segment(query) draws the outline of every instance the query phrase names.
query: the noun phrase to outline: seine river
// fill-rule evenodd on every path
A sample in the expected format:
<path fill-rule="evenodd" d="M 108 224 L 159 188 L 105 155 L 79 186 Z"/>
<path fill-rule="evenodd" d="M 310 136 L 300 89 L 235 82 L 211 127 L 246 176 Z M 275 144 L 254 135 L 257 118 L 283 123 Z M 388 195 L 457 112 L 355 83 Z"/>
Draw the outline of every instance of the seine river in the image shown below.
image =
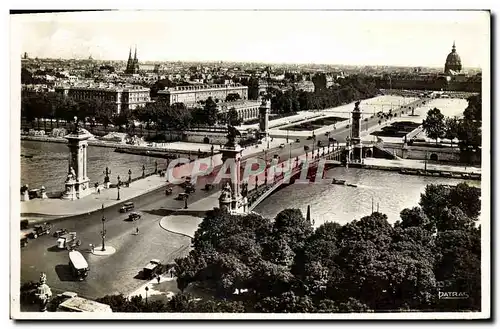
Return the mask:
<path fill-rule="evenodd" d="M 389 222 L 393 223 L 399 219 L 399 214 L 402 209 L 417 206 L 420 198 L 420 194 L 424 192 L 426 184 L 444 184 L 455 185 L 464 181 L 457 179 L 447 179 L 436 177 L 401 175 L 395 172 L 338 167 L 327 172 L 326 177 L 345 180 L 349 183 L 355 184 L 359 187 L 352 187 L 337 185 L 307 184 L 308 185 L 297 184 L 288 186 L 276 192 L 256 207 L 255 212 L 259 213 L 266 217 L 274 218 L 282 209 L 291 208 L 300 208 L 305 216 L 307 207 L 311 205 L 311 217 L 315 222 L 316 227 L 327 221 L 332 221 L 343 224 L 370 214 L 372 207 L 372 197 L 374 201 L 374 207 L 376 211 L 378 202 L 380 212 L 386 214 Z M 468 185 L 480 187 L 480 182 L 467 180 Z"/>
<path fill-rule="evenodd" d="M 48 192 L 64 191 L 64 183 L 67 177 L 69 161 L 69 150 L 66 144 L 62 143 L 41 142 L 33 141 L 21 141 L 21 186 L 28 184 L 30 188 L 39 188 L 43 185 Z M 143 156 L 120 153 L 116 153 L 113 148 L 89 146 L 88 155 L 88 175 L 92 185 L 96 182 L 104 183 L 104 170 L 108 166 L 111 171 L 110 179 L 112 183 L 116 183 L 119 174 L 122 181 L 128 179 L 128 170 L 132 170 L 132 177 L 137 177 L 142 175 L 142 166 L 144 165 L 146 169 L 146 173 L 154 171 L 154 161 L 158 161 L 160 169 L 164 168 L 166 160 Z"/>
<path fill-rule="evenodd" d="M 278 191 L 259 205 L 255 211 L 267 217 L 273 218 L 284 208 L 299 208 L 306 214 L 307 205 L 311 205 L 312 217 L 315 221 L 315 226 L 319 226 L 326 221 L 335 221 L 342 224 L 364 216 L 370 214 L 372 205 L 372 196 L 376 208 L 378 202 L 380 211 L 388 215 L 390 223 L 398 220 L 400 211 L 407 207 L 412 207 L 418 204 L 420 194 L 424 191 L 426 185 L 431 183 L 458 184 L 463 180 L 401 175 L 395 172 L 356 169 L 352 168 L 346 169 L 342 167 L 333 169 L 328 172 L 326 177 L 346 180 L 347 183 L 357 184 L 358 188 L 338 185 L 319 185 L 313 184 L 288 186 Z M 29 184 L 29 188 L 38 188 L 44 185 L 48 192 L 62 191 L 68 170 L 68 149 L 66 144 L 29 141 L 21 141 L 21 155 L 33 156 L 30 158 L 21 157 L 21 184 Z M 142 164 L 146 166 L 146 172 L 154 171 L 154 161 L 158 161 L 160 170 L 166 166 L 165 160 L 142 156 L 118 153 L 114 152 L 114 148 L 108 148 L 89 146 L 88 159 L 88 174 L 92 183 L 97 181 L 103 182 L 104 176 L 103 172 L 108 165 L 111 170 L 111 178 L 114 183 L 118 174 L 124 179 L 128 177 L 128 170 L 131 169 L 133 178 L 142 174 Z M 479 187 L 480 182 L 467 181 Z"/>

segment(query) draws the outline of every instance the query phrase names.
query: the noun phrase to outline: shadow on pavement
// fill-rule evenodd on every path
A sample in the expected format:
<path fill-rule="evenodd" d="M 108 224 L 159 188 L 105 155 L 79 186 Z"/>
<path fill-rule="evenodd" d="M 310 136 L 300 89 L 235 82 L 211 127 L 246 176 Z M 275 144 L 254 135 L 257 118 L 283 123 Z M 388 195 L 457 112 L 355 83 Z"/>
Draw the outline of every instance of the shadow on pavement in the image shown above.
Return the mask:
<path fill-rule="evenodd" d="M 152 210 L 148 210 L 142 211 L 149 214 L 163 217 L 171 215 L 174 213 L 175 213 L 175 211 L 164 209 L 156 209 Z"/>
<path fill-rule="evenodd" d="M 58 248 L 58 246 L 56 245 L 54 245 L 52 246 L 48 248 L 47 247 L 47 251 L 52 252 L 56 252 L 67 251 L 67 249 L 63 248 L 65 249 Z"/>
<path fill-rule="evenodd" d="M 71 267 L 68 265 L 64 265 L 60 264 L 55 266 L 55 271 L 61 281 L 76 281 L 73 276 L 72 274 Z"/>

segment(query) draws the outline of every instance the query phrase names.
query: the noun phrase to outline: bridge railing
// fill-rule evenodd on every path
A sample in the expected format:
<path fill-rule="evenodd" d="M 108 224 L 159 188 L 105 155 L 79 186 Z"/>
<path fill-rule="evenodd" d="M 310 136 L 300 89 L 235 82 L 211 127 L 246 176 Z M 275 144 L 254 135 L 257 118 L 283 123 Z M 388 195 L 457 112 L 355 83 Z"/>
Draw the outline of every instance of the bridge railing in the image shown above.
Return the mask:
<path fill-rule="evenodd" d="M 315 156 L 312 160 L 308 157 L 300 160 L 307 160 L 297 162 L 295 158 L 292 171 L 280 172 L 278 175 L 272 175 L 272 177 L 266 176 L 266 181 L 261 185 L 257 185 L 252 189 L 248 191 L 247 197 L 250 208 L 252 207 L 256 201 L 271 190 L 274 190 L 285 182 L 298 175 L 301 173 L 305 165 L 309 169 L 317 167 L 320 160 L 325 157 L 339 156 L 338 160 L 340 163 L 340 156 L 345 148 L 346 147 L 341 147 L 337 148 L 327 149 L 326 153 L 319 150 L 315 151 Z M 279 166 L 280 163 L 276 163 L 275 167 Z M 268 174 L 271 168 L 267 168 Z M 285 162 L 284 160 L 281 164 Z M 274 171 L 271 172 L 274 174 Z"/>

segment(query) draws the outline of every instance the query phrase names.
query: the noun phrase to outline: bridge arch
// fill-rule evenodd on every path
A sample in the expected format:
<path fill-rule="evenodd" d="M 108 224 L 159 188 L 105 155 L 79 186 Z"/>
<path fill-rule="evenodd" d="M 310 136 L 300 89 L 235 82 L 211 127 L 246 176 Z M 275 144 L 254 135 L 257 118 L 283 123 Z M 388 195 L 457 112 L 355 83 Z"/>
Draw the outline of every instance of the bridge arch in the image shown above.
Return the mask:
<path fill-rule="evenodd" d="M 208 137 L 204 137 L 203 142 L 205 144 L 209 144 L 210 143 L 210 139 Z"/>
<path fill-rule="evenodd" d="M 430 160 L 433 161 L 438 161 L 438 155 L 436 153 L 432 153 L 430 156 Z"/>

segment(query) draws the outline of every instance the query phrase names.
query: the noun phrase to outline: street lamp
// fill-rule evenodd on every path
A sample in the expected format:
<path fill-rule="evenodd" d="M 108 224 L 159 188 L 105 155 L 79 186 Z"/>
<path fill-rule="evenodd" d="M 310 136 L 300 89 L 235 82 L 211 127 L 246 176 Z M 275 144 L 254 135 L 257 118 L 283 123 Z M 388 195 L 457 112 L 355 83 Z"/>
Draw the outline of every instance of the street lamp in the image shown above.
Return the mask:
<path fill-rule="evenodd" d="M 117 200 L 120 200 L 120 186 L 121 182 L 120 180 L 120 176 L 118 176 L 117 179 L 118 180 L 117 187 Z"/>
<path fill-rule="evenodd" d="M 101 230 L 102 246 L 101 251 L 105 252 L 103 251 L 107 250 L 105 248 L 105 238 L 106 234 L 105 225 L 105 221 L 106 219 L 104 215 L 104 206 L 102 203 L 102 220 L 101 218 L 102 224 L 102 232 Z"/>
<path fill-rule="evenodd" d="M 148 293 L 149 289 L 147 285 L 145 288 L 146 294 L 146 296 L 145 301 L 147 305 L 148 302 Z"/>
<path fill-rule="evenodd" d="M 287 128 L 286 133 L 287 131 L 286 139 L 286 143 L 289 143 L 289 131 Z"/>

